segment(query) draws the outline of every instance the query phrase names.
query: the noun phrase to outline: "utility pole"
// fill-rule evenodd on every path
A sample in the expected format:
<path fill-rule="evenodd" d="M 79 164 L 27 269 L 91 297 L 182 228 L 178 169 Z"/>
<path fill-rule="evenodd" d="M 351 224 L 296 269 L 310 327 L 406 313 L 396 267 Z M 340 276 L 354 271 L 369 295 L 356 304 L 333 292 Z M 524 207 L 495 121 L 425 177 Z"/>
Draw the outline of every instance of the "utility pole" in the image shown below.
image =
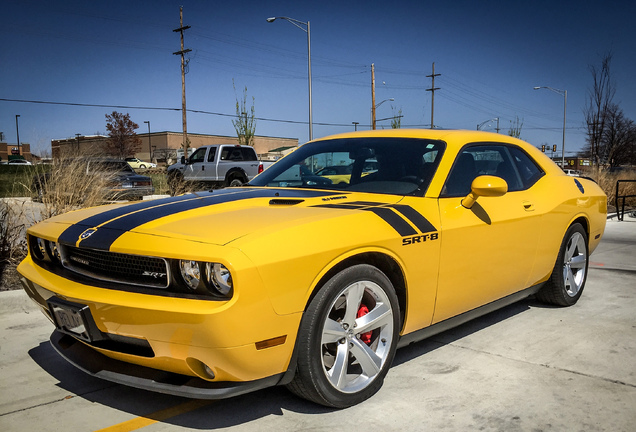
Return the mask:
<path fill-rule="evenodd" d="M 441 88 L 436 88 L 434 83 L 435 79 L 436 76 L 440 76 L 442 74 L 435 74 L 435 64 L 433 61 L 432 66 L 432 74 L 425 77 L 431 77 L 432 79 L 432 85 L 430 89 L 426 89 L 426 91 L 431 91 L 432 98 L 431 101 L 431 129 L 435 128 L 434 127 L 434 93 L 435 91 L 440 89 Z"/>
<path fill-rule="evenodd" d="M 150 125 L 150 121 L 144 121 L 144 123 L 148 124 L 148 131 L 149 149 L 149 162 L 153 163 L 152 162 L 152 148 L 151 144 Z"/>
<path fill-rule="evenodd" d="M 187 53 L 191 51 L 191 49 L 184 49 L 184 30 L 190 29 L 190 26 L 183 26 L 183 8 L 181 5 L 180 10 L 180 28 L 172 30 L 175 32 L 180 32 L 181 50 L 172 54 L 181 56 L 181 69 L 182 91 L 182 112 L 183 134 L 183 138 L 184 154 L 187 159 L 188 156 L 188 143 L 187 130 L 186 107 L 185 78 L 185 70 L 187 63 L 184 56 Z"/>
<path fill-rule="evenodd" d="M 375 94 L 375 82 L 374 67 L 374 63 L 372 63 L 371 68 L 371 75 L 372 83 L 371 81 L 372 93 L 372 129 L 375 130 L 376 128 L 376 115 Z"/>

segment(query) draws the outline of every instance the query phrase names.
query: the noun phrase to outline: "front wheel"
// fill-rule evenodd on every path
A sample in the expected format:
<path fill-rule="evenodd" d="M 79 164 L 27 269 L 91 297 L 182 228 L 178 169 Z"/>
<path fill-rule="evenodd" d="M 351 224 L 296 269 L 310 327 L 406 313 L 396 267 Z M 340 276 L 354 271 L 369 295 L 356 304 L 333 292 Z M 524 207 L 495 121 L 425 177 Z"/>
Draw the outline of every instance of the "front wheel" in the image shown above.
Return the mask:
<path fill-rule="evenodd" d="M 299 396 L 326 406 L 343 408 L 357 404 L 369 398 L 379 390 L 393 360 L 397 345 L 399 329 L 399 309 L 397 296 L 389 279 L 378 269 L 370 265 L 360 264 L 348 268 L 335 275 L 323 286 L 311 302 L 302 320 L 298 337 L 298 358 L 296 374 L 288 388 Z"/>
<path fill-rule="evenodd" d="M 537 294 L 537 298 L 546 303 L 562 306 L 570 306 L 575 304 L 582 294 L 585 284 L 587 275 L 589 254 L 588 249 L 587 235 L 581 224 L 575 222 L 567 231 L 562 243 L 556 263 L 550 278 Z"/>

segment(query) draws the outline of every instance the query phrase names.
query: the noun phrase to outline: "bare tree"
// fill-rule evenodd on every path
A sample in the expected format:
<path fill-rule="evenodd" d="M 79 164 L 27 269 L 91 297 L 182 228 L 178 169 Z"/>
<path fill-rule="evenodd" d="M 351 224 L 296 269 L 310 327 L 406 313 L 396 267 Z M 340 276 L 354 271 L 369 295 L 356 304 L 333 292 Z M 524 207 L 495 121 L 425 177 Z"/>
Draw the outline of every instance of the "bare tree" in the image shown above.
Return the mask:
<path fill-rule="evenodd" d="M 141 149 L 141 140 L 134 131 L 140 126 L 132 121 L 128 113 L 124 114 L 114 111 L 110 114 L 106 114 L 106 127 L 109 137 L 107 141 L 107 149 L 108 153 L 123 160 L 125 157 L 132 156 Z"/>
<path fill-rule="evenodd" d="M 392 106 L 391 107 L 393 112 L 393 116 L 391 119 L 391 125 L 392 129 L 397 129 L 401 128 L 401 120 L 403 116 L 401 107 L 396 113 L 396 108 Z"/>
<path fill-rule="evenodd" d="M 594 65 L 590 65 L 590 70 L 593 80 L 593 86 L 588 92 L 588 98 L 587 103 L 584 109 L 584 113 L 587 125 L 587 143 L 589 154 L 594 162 L 598 165 L 599 161 L 601 143 L 606 132 L 606 121 L 608 118 L 608 111 L 612 103 L 615 92 L 615 87 L 611 80 L 610 69 L 612 54 L 610 51 L 602 57 L 600 68 Z"/>
<path fill-rule="evenodd" d="M 252 104 L 249 115 L 247 111 L 247 86 L 245 86 L 243 93 L 243 97 L 242 101 L 239 101 L 238 96 L 236 100 L 236 113 L 237 119 L 231 121 L 237 133 L 239 144 L 253 146 L 254 144 L 255 126 L 256 128 L 254 101 L 254 97 L 252 97 Z M 234 92 L 236 96 L 236 88 L 233 81 Z"/>
<path fill-rule="evenodd" d="M 616 104 L 610 104 L 607 108 L 604 117 L 604 128 L 603 135 L 599 144 L 597 153 L 611 168 L 620 165 L 630 162 L 630 152 L 633 148 L 636 137 L 636 127 L 633 121 L 625 117 L 622 109 Z"/>
<path fill-rule="evenodd" d="M 508 135 L 512 137 L 519 138 L 520 138 L 523 124 L 523 120 L 520 120 L 518 116 L 516 116 L 514 121 L 510 121 L 511 126 L 508 132 Z"/>

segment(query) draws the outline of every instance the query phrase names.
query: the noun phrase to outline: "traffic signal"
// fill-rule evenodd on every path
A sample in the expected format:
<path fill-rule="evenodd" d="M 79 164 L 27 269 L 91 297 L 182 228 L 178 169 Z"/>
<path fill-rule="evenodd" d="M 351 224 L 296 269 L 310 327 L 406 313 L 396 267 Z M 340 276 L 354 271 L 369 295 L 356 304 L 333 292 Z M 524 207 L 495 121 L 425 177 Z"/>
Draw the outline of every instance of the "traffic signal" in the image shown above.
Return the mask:
<path fill-rule="evenodd" d="M 552 151 L 555 152 L 557 151 L 557 145 L 553 145 Z"/>
<path fill-rule="evenodd" d="M 546 145 L 542 145 L 541 150 L 543 152 L 545 152 L 546 148 Z"/>

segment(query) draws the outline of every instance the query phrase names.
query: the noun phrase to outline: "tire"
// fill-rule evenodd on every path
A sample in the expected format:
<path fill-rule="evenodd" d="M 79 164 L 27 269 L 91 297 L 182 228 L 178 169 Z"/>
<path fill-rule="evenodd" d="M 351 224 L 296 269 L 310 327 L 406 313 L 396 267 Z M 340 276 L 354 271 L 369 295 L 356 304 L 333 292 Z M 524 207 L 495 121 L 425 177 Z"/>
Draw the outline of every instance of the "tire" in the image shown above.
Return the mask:
<path fill-rule="evenodd" d="M 380 270 L 370 265 L 360 264 L 348 268 L 335 275 L 323 286 L 310 303 L 302 319 L 297 341 L 297 352 L 298 356 L 296 374 L 288 387 L 294 394 L 319 404 L 337 408 L 344 408 L 360 403 L 375 394 L 380 388 L 393 360 L 398 342 L 400 316 L 397 296 L 391 282 Z"/>
<path fill-rule="evenodd" d="M 588 240 L 586 232 L 581 224 L 575 223 L 569 227 L 561 245 L 554 269 L 550 277 L 546 283 L 537 294 L 537 298 L 541 301 L 545 303 L 562 306 L 570 306 L 575 304 L 582 294 L 586 281 L 589 261 L 588 244 Z"/>
<path fill-rule="evenodd" d="M 235 177 L 228 181 L 228 187 L 239 187 L 243 185 L 244 183 L 241 178 L 237 177 Z"/>
<path fill-rule="evenodd" d="M 146 167 L 146 166 L 142 164 L 142 165 L 139 166 L 140 169 L 145 169 Z"/>

